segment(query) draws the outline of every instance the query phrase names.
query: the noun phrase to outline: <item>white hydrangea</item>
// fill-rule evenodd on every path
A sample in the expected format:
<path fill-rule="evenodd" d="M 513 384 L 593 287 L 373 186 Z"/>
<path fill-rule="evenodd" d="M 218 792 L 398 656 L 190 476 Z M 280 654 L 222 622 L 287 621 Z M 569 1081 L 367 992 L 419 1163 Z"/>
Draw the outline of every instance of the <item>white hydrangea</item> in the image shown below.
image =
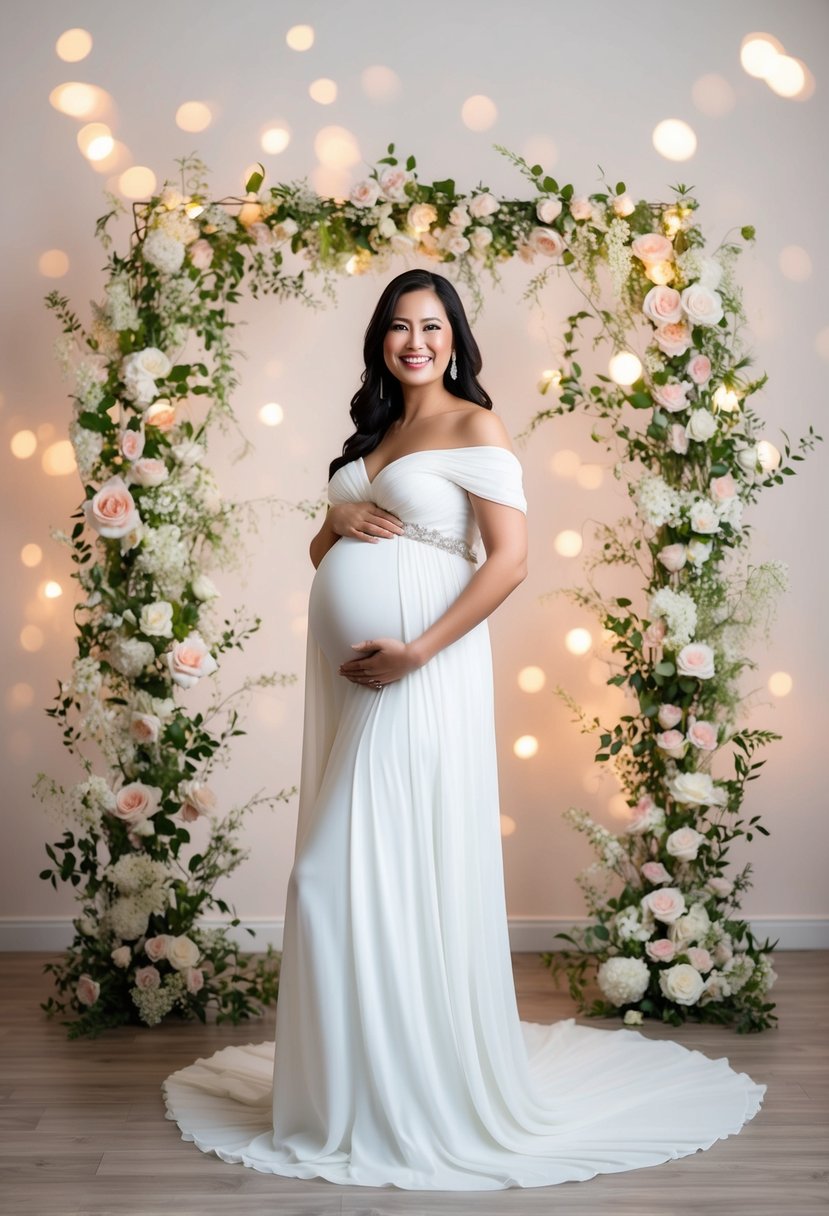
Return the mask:
<path fill-rule="evenodd" d="M 649 984 L 650 972 L 646 963 L 641 959 L 615 956 L 602 963 L 597 972 L 597 982 L 602 992 L 611 1003 L 617 1006 L 636 1002 L 643 997 Z"/>
<path fill-rule="evenodd" d="M 635 500 L 640 518 L 653 527 L 660 527 L 667 523 L 674 524 L 678 522 L 683 500 L 681 495 L 666 483 L 661 476 L 646 474 L 637 485 L 635 491 Z"/>
<path fill-rule="evenodd" d="M 123 895 L 133 895 L 155 887 L 164 887 L 171 877 L 169 870 L 163 862 L 152 859 L 143 854 L 125 854 L 106 869 L 105 876 Z"/>
<path fill-rule="evenodd" d="M 75 395 L 78 407 L 85 410 L 94 410 L 100 403 L 104 395 L 103 387 L 109 375 L 106 360 L 101 356 L 96 357 L 90 356 L 80 361 L 74 369 L 75 385 Z"/>
<path fill-rule="evenodd" d="M 205 208 L 199 218 L 206 232 L 217 231 L 224 233 L 231 233 L 236 230 L 237 224 L 236 218 L 218 204 L 212 203 Z"/>
<path fill-rule="evenodd" d="M 742 523 L 743 502 L 736 494 L 718 503 L 716 507 L 719 521 L 727 523 L 734 528 L 735 531 L 740 530 Z"/>
<path fill-rule="evenodd" d="M 633 259 L 629 245 L 630 231 L 630 226 L 625 219 L 618 217 L 612 220 L 608 228 L 606 238 L 606 253 L 613 291 L 617 301 L 621 297 L 630 274 Z"/>
<path fill-rule="evenodd" d="M 161 231 L 167 236 L 186 246 L 194 242 L 199 237 L 199 227 L 189 218 L 184 210 L 180 208 L 156 213 L 157 217 L 153 231 Z"/>
<path fill-rule="evenodd" d="M 175 524 L 164 524 L 156 528 L 147 528 L 143 535 L 142 546 L 135 563 L 135 569 L 152 577 L 155 581 L 157 594 L 171 600 L 180 599 L 189 574 L 189 548 L 182 540 L 180 527 Z"/>
<path fill-rule="evenodd" d="M 99 461 L 103 447 L 103 436 L 81 425 L 77 420 L 73 420 L 69 427 L 69 435 L 80 477 L 85 481 L 90 480 Z"/>
<path fill-rule="evenodd" d="M 155 651 L 153 645 L 138 638 L 121 635 L 114 635 L 110 641 L 107 653 L 107 660 L 113 668 L 128 678 L 133 679 L 142 673 L 148 665 L 155 661 Z"/>
<path fill-rule="evenodd" d="M 181 268 L 185 253 L 185 247 L 182 242 L 170 236 L 162 230 L 157 228 L 148 233 L 141 246 L 142 255 L 144 259 L 163 273 L 174 274 Z"/>
<path fill-rule="evenodd" d="M 138 329 L 139 324 L 139 317 L 138 310 L 130 294 L 129 280 L 123 276 L 114 276 L 105 287 L 107 299 L 106 309 L 113 330 L 117 331 Z"/>
<path fill-rule="evenodd" d="M 734 954 L 722 967 L 721 974 L 727 977 L 732 994 L 738 992 L 750 979 L 755 969 L 755 962 L 748 954 Z"/>
<path fill-rule="evenodd" d="M 697 623 L 697 607 L 691 596 L 684 592 L 677 592 L 668 587 L 662 587 L 651 597 L 649 605 L 649 619 L 665 618 L 667 633 L 664 640 L 666 646 L 679 648 L 687 644 L 693 638 Z"/>
<path fill-rule="evenodd" d="M 108 910 L 106 919 L 110 929 L 114 936 L 124 941 L 132 941 L 143 935 L 147 929 L 149 921 L 150 909 L 146 907 L 142 898 L 135 895 L 129 895 L 117 900 L 112 904 Z"/>
<path fill-rule="evenodd" d="M 76 822 L 86 830 L 99 831 L 103 815 L 112 811 L 115 806 L 115 796 L 106 780 L 98 776 L 92 776 L 86 781 L 77 784 L 69 791 L 65 807 L 68 817 Z"/>

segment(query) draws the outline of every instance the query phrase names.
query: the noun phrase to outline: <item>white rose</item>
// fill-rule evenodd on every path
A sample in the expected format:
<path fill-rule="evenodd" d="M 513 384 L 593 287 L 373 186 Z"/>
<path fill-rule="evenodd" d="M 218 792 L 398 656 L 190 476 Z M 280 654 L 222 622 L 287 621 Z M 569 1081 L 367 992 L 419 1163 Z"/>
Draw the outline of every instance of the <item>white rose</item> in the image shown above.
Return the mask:
<path fill-rule="evenodd" d="M 126 357 L 133 360 L 136 366 L 154 379 L 165 378 L 172 369 L 172 364 L 169 358 L 163 351 L 156 347 L 149 347 Z"/>
<path fill-rule="evenodd" d="M 726 792 L 715 785 L 710 775 L 701 771 L 678 773 L 669 784 L 669 791 L 676 801 L 683 804 L 698 805 L 724 805 L 727 800 Z"/>
<path fill-rule="evenodd" d="M 437 210 L 432 204 L 424 203 L 416 203 L 409 208 L 406 219 L 410 228 L 417 232 L 428 231 L 437 220 L 438 216 Z"/>
<path fill-rule="evenodd" d="M 698 855 L 699 849 L 705 842 L 705 838 L 701 833 L 690 827 L 682 827 L 670 833 L 665 840 L 665 848 L 670 855 L 684 861 L 695 860 Z"/>
<path fill-rule="evenodd" d="M 691 942 L 697 942 L 707 935 L 711 926 L 710 918 L 703 903 L 699 902 L 693 904 L 689 911 L 670 926 L 668 935 L 680 951 Z"/>
<path fill-rule="evenodd" d="M 200 574 L 192 581 L 192 591 L 194 596 L 199 600 L 203 602 L 218 597 L 220 593 L 211 579 L 206 574 Z"/>
<path fill-rule="evenodd" d="M 373 179 L 367 178 L 359 181 L 352 186 L 349 196 L 350 202 L 356 206 L 366 208 L 372 207 L 376 202 L 379 196 L 379 184 Z"/>
<path fill-rule="evenodd" d="M 411 180 L 411 176 L 403 170 L 395 166 L 390 166 L 382 172 L 379 181 L 380 189 L 385 199 L 389 201 L 403 202 L 407 200 L 405 189 L 406 184 Z"/>
<path fill-rule="evenodd" d="M 132 955 L 130 947 L 125 945 L 116 948 L 111 951 L 111 957 L 114 964 L 120 968 L 126 968 L 130 963 Z"/>
<path fill-rule="evenodd" d="M 689 438 L 698 441 L 707 441 L 714 435 L 717 429 L 717 422 L 713 414 L 705 409 L 697 409 L 692 411 L 686 424 L 686 433 Z"/>
<path fill-rule="evenodd" d="M 682 307 L 691 324 L 707 326 L 716 325 L 721 319 L 723 315 L 722 300 L 717 292 L 698 283 L 685 288 L 681 295 Z"/>
<path fill-rule="evenodd" d="M 698 642 L 689 643 L 681 649 L 677 657 L 677 671 L 679 675 L 685 675 L 694 676 L 700 679 L 712 678 L 715 674 L 714 653 L 711 647 L 704 643 Z"/>
<path fill-rule="evenodd" d="M 490 229 L 482 226 L 476 226 L 470 231 L 469 238 L 472 248 L 476 250 L 481 251 L 492 243 L 493 237 Z"/>
<path fill-rule="evenodd" d="M 585 196 L 577 196 L 570 201 L 569 208 L 570 212 L 574 219 L 581 221 L 591 219 L 593 215 L 593 207 L 590 199 Z"/>
<path fill-rule="evenodd" d="M 145 488 L 152 488 L 163 484 L 170 476 L 166 465 L 163 459 L 143 457 L 134 462 L 129 469 L 129 480 Z"/>
<path fill-rule="evenodd" d="M 703 541 L 698 538 L 693 538 L 688 542 L 687 549 L 688 560 L 696 567 L 701 566 L 708 558 L 712 552 L 713 542 L 709 541 L 707 542 Z"/>
<path fill-rule="evenodd" d="M 495 196 L 488 192 L 474 196 L 468 203 L 468 209 L 471 216 L 477 219 L 483 218 L 493 214 L 499 209 L 500 205 Z"/>
<path fill-rule="evenodd" d="M 685 546 L 681 543 L 677 543 L 668 546 L 664 546 L 657 554 L 658 559 L 665 568 L 671 572 L 676 572 L 683 568 L 686 563 L 686 555 Z"/>
<path fill-rule="evenodd" d="M 698 970 L 689 964 L 680 963 L 659 972 L 659 981 L 661 990 L 666 997 L 678 1004 L 689 1006 L 697 1002 L 704 986 L 704 981 Z"/>
<path fill-rule="evenodd" d="M 528 243 L 533 250 L 549 257 L 557 257 L 564 251 L 565 245 L 563 238 L 556 230 L 549 228 L 534 227 L 531 232 L 528 239 Z"/>
<path fill-rule="evenodd" d="M 542 223 L 551 224 L 556 220 L 561 213 L 562 209 L 562 202 L 556 197 L 549 197 L 539 201 L 536 207 L 536 213 L 537 217 Z"/>
<path fill-rule="evenodd" d="M 186 441 L 172 446 L 172 452 L 178 462 L 186 467 L 191 467 L 198 464 L 205 455 L 205 450 L 203 446 L 193 441 Z"/>
<path fill-rule="evenodd" d="M 756 444 L 738 449 L 735 453 L 737 462 L 741 469 L 746 473 L 753 473 L 757 472 L 758 458 L 758 449 Z"/>
<path fill-rule="evenodd" d="M 698 499 L 692 504 L 689 514 L 689 518 L 692 529 L 697 533 L 710 534 L 716 532 L 719 527 L 719 515 L 714 504 L 704 499 Z"/>
<path fill-rule="evenodd" d="M 630 215 L 635 209 L 635 204 L 633 199 L 628 192 L 613 197 L 612 201 L 612 208 L 616 216 L 624 218 Z"/>
<path fill-rule="evenodd" d="M 176 970 L 184 971 L 197 965 L 200 955 L 199 949 L 195 942 L 189 937 L 184 935 L 172 937 L 168 942 L 165 957 Z"/>
<path fill-rule="evenodd" d="M 173 605 L 165 600 L 143 605 L 141 612 L 139 627 L 141 632 L 148 636 L 171 637 L 173 632 Z"/>
<path fill-rule="evenodd" d="M 708 889 L 718 896 L 724 898 L 732 893 L 734 885 L 732 881 L 722 876 L 714 876 L 709 879 L 707 883 Z"/>
<path fill-rule="evenodd" d="M 470 214 L 464 205 L 460 204 L 454 207 L 450 213 L 448 219 L 449 224 L 463 231 L 470 224 Z"/>

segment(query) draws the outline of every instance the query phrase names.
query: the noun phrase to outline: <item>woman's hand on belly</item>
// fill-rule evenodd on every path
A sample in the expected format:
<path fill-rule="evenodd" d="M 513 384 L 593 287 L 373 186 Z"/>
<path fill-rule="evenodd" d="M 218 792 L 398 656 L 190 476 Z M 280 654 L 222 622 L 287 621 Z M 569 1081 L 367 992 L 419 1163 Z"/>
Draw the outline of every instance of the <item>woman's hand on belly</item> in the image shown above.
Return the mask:
<path fill-rule="evenodd" d="M 374 687 L 379 683 L 381 687 L 402 678 L 422 665 L 420 661 L 409 644 L 394 638 L 380 638 L 353 644 L 352 648 L 358 651 L 364 651 L 363 655 L 340 665 L 339 673 L 352 682 Z"/>
<path fill-rule="evenodd" d="M 329 514 L 334 531 L 342 536 L 346 536 L 374 543 L 384 538 L 392 538 L 403 532 L 403 524 L 397 516 L 369 501 L 340 503 L 331 507 Z"/>

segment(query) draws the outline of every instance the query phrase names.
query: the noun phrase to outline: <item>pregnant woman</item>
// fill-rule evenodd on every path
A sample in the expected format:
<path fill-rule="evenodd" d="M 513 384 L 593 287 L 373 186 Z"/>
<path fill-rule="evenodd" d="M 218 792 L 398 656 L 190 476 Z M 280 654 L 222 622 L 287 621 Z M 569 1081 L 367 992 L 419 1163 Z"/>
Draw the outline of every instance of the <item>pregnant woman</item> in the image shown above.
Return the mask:
<path fill-rule="evenodd" d="M 519 1021 L 508 940 L 501 847 L 490 640 L 486 618 L 526 577 L 526 510 L 521 465 L 478 377 L 481 357 L 456 290 L 439 274 L 412 269 L 389 282 L 365 333 L 363 385 L 352 400 L 353 433 L 330 469 L 328 514 L 310 549 L 316 572 L 310 595 L 298 829 L 286 909 L 275 1043 L 229 1047 L 176 1072 L 163 1083 L 168 1115 L 199 1149 L 267 1173 L 351 1185 L 426 1190 L 489 1190 L 550 1185 L 664 1162 L 704 1149 L 738 1131 L 758 1111 L 766 1088 L 719 1059 L 625 1028 L 609 1031 L 565 1020 L 549 1025 Z"/>

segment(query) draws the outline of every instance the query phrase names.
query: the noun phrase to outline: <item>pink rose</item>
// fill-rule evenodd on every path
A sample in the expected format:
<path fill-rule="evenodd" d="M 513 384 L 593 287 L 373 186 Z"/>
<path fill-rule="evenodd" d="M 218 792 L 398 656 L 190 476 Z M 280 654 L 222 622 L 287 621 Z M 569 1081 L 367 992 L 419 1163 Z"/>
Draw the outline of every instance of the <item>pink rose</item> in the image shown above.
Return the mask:
<path fill-rule="evenodd" d="M 682 758 L 685 752 L 685 737 L 681 731 L 674 729 L 657 733 L 655 739 L 657 746 L 668 755 L 676 759 Z"/>
<path fill-rule="evenodd" d="M 673 857 L 681 861 L 688 861 L 696 859 L 700 848 L 704 846 L 706 842 L 705 837 L 695 829 L 686 826 L 671 832 L 665 841 L 666 851 Z"/>
<path fill-rule="evenodd" d="M 676 946 L 669 938 L 660 938 L 646 944 L 646 952 L 653 961 L 662 962 L 668 962 L 672 961 L 676 953 Z"/>
<path fill-rule="evenodd" d="M 712 498 L 716 501 L 721 502 L 726 500 L 735 496 L 737 490 L 735 481 L 731 473 L 726 473 L 725 475 L 711 479 L 709 483 L 709 488 Z"/>
<path fill-rule="evenodd" d="M 87 973 L 83 973 L 79 978 L 75 989 L 76 997 L 80 1004 L 87 1006 L 91 1006 L 97 1001 L 100 991 L 100 983 L 96 981 Z"/>
<path fill-rule="evenodd" d="M 686 549 L 684 544 L 680 543 L 676 543 L 668 546 L 664 546 L 657 554 L 658 559 L 665 568 L 671 572 L 677 572 L 685 566 L 686 562 Z"/>
<path fill-rule="evenodd" d="M 562 202 L 556 197 L 548 197 L 538 202 L 536 206 L 536 213 L 537 217 L 542 223 L 549 224 L 553 223 L 561 213 L 562 209 Z"/>
<path fill-rule="evenodd" d="M 593 214 L 593 208 L 590 199 L 584 196 L 580 196 L 572 199 L 569 205 L 570 214 L 578 221 L 582 221 L 591 219 Z"/>
<path fill-rule="evenodd" d="M 349 201 L 356 206 L 365 208 L 372 207 L 377 201 L 379 194 L 379 184 L 373 179 L 366 178 L 358 181 L 352 187 L 349 196 Z"/>
<path fill-rule="evenodd" d="M 487 217 L 495 213 L 500 208 L 500 204 L 496 197 L 490 192 L 482 192 L 471 199 L 468 205 L 468 209 L 471 216 L 478 219 Z"/>
<path fill-rule="evenodd" d="M 101 536 L 109 538 L 123 537 L 140 524 L 140 517 L 132 496 L 123 479 L 119 476 L 112 476 L 91 499 L 86 501 L 83 508 L 88 522 Z"/>
<path fill-rule="evenodd" d="M 692 325 L 712 326 L 717 324 L 723 316 L 722 299 L 717 292 L 700 284 L 696 283 L 684 289 L 681 295 L 682 308 Z"/>
<path fill-rule="evenodd" d="M 657 325 L 680 321 L 682 317 L 681 297 L 679 292 L 668 286 L 657 285 L 651 288 L 645 296 L 642 307 L 643 314 Z"/>
<path fill-rule="evenodd" d="M 695 354 L 691 359 L 687 366 L 687 372 L 691 379 L 695 384 L 700 386 L 705 384 L 710 379 L 712 368 L 711 363 L 709 358 L 702 354 Z"/>
<path fill-rule="evenodd" d="M 730 944 L 726 941 L 722 941 L 717 944 L 712 955 L 717 966 L 722 966 L 730 960 L 733 956 L 733 950 Z"/>
<path fill-rule="evenodd" d="M 625 826 L 625 831 L 629 834 L 636 835 L 641 834 L 652 828 L 656 827 L 662 822 L 664 815 L 662 808 L 658 807 L 650 795 L 646 794 L 641 797 L 639 801 L 630 811 Z"/>
<path fill-rule="evenodd" d="M 680 423 L 675 423 L 670 426 L 669 433 L 669 446 L 674 453 L 678 454 L 687 454 L 689 447 L 689 441 L 685 426 Z"/>
<path fill-rule="evenodd" d="M 202 970 L 196 967 L 192 967 L 187 970 L 185 977 L 186 987 L 189 994 L 196 994 L 201 990 L 204 984 L 204 975 Z"/>
<path fill-rule="evenodd" d="M 715 674 L 714 659 L 714 653 L 711 647 L 703 643 L 690 643 L 681 649 L 677 657 L 677 674 L 692 676 L 701 679 L 711 678 Z"/>
<path fill-rule="evenodd" d="M 654 386 L 652 393 L 653 398 L 670 413 L 676 413 L 688 407 L 687 393 L 692 387 L 687 381 L 668 383 L 664 385 Z"/>
<path fill-rule="evenodd" d="M 635 209 L 635 204 L 633 199 L 628 192 L 614 196 L 611 203 L 614 214 L 623 218 L 629 216 Z"/>
<path fill-rule="evenodd" d="M 169 478 L 169 472 L 165 463 L 162 459 L 145 457 L 137 460 L 132 464 L 129 475 L 131 481 L 143 487 L 157 487 Z"/>
<path fill-rule="evenodd" d="M 144 449 L 145 438 L 142 431 L 134 430 L 126 430 L 121 433 L 119 444 L 122 455 L 128 460 L 133 461 L 140 458 Z"/>
<path fill-rule="evenodd" d="M 126 945 L 122 945 L 113 949 L 110 956 L 114 964 L 121 969 L 128 967 L 131 960 L 132 954 L 130 947 Z"/>
<path fill-rule="evenodd" d="M 725 877 L 720 876 L 710 877 L 707 883 L 708 888 L 715 894 L 720 897 L 724 898 L 731 894 L 733 887 L 733 882 Z"/>
<path fill-rule="evenodd" d="M 130 734 L 132 738 L 141 743 L 155 743 L 159 738 L 161 726 L 161 720 L 155 715 L 134 712 L 131 716 L 130 723 Z"/>
<path fill-rule="evenodd" d="M 179 787 L 179 794 L 183 801 L 181 812 L 184 819 L 192 821 L 202 816 L 209 816 L 214 812 L 217 804 L 216 795 L 208 785 L 202 784 L 194 780 L 183 782 Z"/>
<path fill-rule="evenodd" d="M 154 814 L 158 808 L 162 791 L 155 787 L 151 787 L 139 782 L 133 782 L 122 787 L 117 793 L 115 799 L 115 809 L 111 812 L 113 816 L 129 826 L 133 827 L 142 820 Z"/>
<path fill-rule="evenodd" d="M 713 965 L 713 961 L 708 950 L 697 946 L 693 946 L 685 949 L 684 953 L 688 956 L 689 961 L 691 965 L 701 972 L 709 971 Z"/>
<path fill-rule="evenodd" d="M 140 989 L 148 990 L 160 987 L 161 975 L 155 966 L 150 965 L 140 968 L 136 968 L 135 977 L 136 986 Z"/>
<path fill-rule="evenodd" d="M 205 270 L 211 265 L 213 258 L 213 249 L 209 241 L 203 238 L 199 238 L 190 245 L 188 251 L 191 262 L 194 267 L 199 270 Z"/>
<path fill-rule="evenodd" d="M 565 245 L 563 238 L 556 230 L 549 228 L 534 227 L 528 238 L 530 246 L 534 251 L 549 257 L 557 257 L 564 251 Z"/>
<path fill-rule="evenodd" d="M 664 354 L 670 357 L 680 356 L 686 353 L 692 342 L 690 327 L 684 322 L 675 322 L 662 325 L 654 331 L 654 340 Z"/>
<path fill-rule="evenodd" d="M 663 864 L 657 861 L 648 861 L 643 864 L 640 869 L 641 874 L 645 879 L 653 884 L 658 884 L 670 881 L 672 877 Z"/>
<path fill-rule="evenodd" d="M 674 727 L 681 721 L 683 712 L 680 707 L 669 703 L 665 703 L 660 706 L 658 713 L 658 720 L 663 729 L 669 729 Z"/>
<path fill-rule="evenodd" d="M 705 750 L 715 750 L 718 744 L 718 730 L 716 725 L 708 721 L 691 719 L 689 723 L 687 734 L 688 739 L 695 747 Z"/>
<path fill-rule="evenodd" d="M 386 201 L 406 202 L 408 198 L 405 192 L 405 186 L 411 179 L 410 175 L 402 169 L 395 167 L 389 167 L 382 172 L 379 179 L 379 186 Z"/>
<path fill-rule="evenodd" d="M 158 962 L 166 957 L 167 948 L 172 936 L 165 934 L 160 934 L 146 939 L 144 945 L 144 951 L 149 958 L 154 962 Z"/>
<path fill-rule="evenodd" d="M 631 244 L 631 250 L 634 255 L 647 266 L 673 259 L 673 244 L 667 237 L 657 233 L 652 233 L 637 237 Z"/>
<path fill-rule="evenodd" d="M 644 637 L 645 642 L 651 646 L 657 646 L 661 644 L 667 632 L 667 626 L 664 618 L 660 618 L 650 624 L 645 632 Z"/>
<path fill-rule="evenodd" d="M 678 919 L 686 910 L 685 897 L 678 888 L 668 887 L 662 887 L 648 893 L 642 897 L 641 904 L 646 909 L 658 920 L 664 923 L 671 923 Z"/>
<path fill-rule="evenodd" d="M 163 432 L 167 432 L 173 428 L 176 422 L 176 413 L 175 406 L 166 398 L 160 398 L 150 406 L 145 415 L 146 423 Z"/>
<path fill-rule="evenodd" d="M 166 654 L 167 665 L 174 682 L 186 689 L 195 686 L 201 678 L 218 670 L 218 664 L 211 654 L 206 644 L 198 633 L 193 632 L 182 641 L 176 642 Z"/>

